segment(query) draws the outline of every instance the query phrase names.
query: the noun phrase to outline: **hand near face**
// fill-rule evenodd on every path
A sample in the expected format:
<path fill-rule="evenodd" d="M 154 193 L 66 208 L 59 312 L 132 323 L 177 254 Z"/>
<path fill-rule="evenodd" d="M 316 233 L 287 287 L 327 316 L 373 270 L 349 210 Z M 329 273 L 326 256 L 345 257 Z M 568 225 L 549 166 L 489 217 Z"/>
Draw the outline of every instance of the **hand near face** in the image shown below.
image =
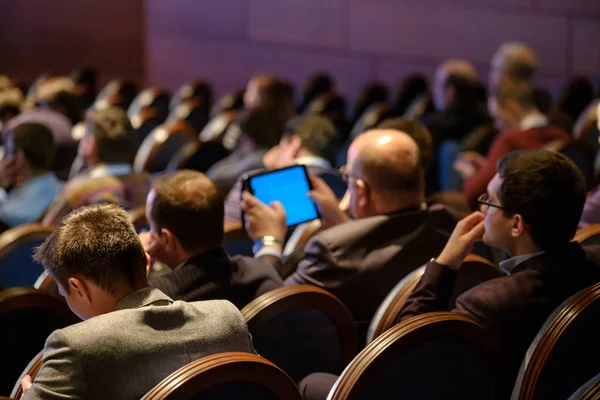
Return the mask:
<path fill-rule="evenodd" d="M 340 203 L 332 190 L 321 178 L 315 177 L 311 177 L 310 179 L 313 189 L 308 193 L 308 197 L 314 201 L 320 213 L 323 227 L 327 228 L 346 222 L 351 219 L 340 209 Z"/>
<path fill-rule="evenodd" d="M 274 202 L 269 205 L 264 204 L 248 192 L 243 192 L 242 207 L 245 213 L 245 226 L 249 236 L 254 242 L 266 236 L 273 236 L 283 244 L 287 232 L 285 208 L 278 202 Z"/>
<path fill-rule="evenodd" d="M 24 394 L 31 388 L 32 384 L 32 379 L 29 375 L 25 375 L 22 379 L 21 381 L 21 385 L 23 393 Z"/>
<path fill-rule="evenodd" d="M 138 235 L 141 242 L 146 253 L 148 253 L 153 260 L 155 258 L 158 248 L 158 243 L 151 232 L 143 231 Z"/>
<path fill-rule="evenodd" d="M 460 174 L 463 179 L 467 179 L 474 175 L 486 162 L 486 158 L 480 154 L 476 152 L 471 151 L 469 152 L 464 152 L 460 154 L 453 164 L 453 168 Z"/>
<path fill-rule="evenodd" d="M 458 268 L 462 263 L 468 254 L 472 251 L 475 241 L 482 239 L 485 232 L 484 223 L 484 214 L 480 212 L 475 212 L 458 222 L 447 243 L 439 256 L 436 260 L 439 264 L 445 265 L 454 268 Z"/>

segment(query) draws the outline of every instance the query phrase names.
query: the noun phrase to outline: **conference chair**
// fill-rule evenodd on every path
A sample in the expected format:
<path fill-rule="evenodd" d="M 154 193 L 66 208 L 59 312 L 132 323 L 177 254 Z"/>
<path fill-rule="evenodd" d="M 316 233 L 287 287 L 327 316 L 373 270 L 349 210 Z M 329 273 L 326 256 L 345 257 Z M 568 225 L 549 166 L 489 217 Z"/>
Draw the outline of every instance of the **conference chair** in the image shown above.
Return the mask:
<path fill-rule="evenodd" d="M 205 173 L 215 164 L 229 155 L 229 151 L 225 148 L 221 142 L 213 140 L 208 142 L 191 142 L 182 147 L 178 152 L 173 155 L 166 168 L 166 171 L 174 171 L 184 169 L 189 169 Z"/>
<path fill-rule="evenodd" d="M 194 98 L 184 101 L 179 104 L 172 110 L 167 118 L 167 123 L 178 119 L 186 121 L 196 132 L 200 133 L 209 121 L 209 109 L 202 98 Z"/>
<path fill-rule="evenodd" d="M 600 346 L 598 346 L 598 337 L 599 333 L 598 316 L 600 312 L 600 282 L 581 291 L 565 301 L 548 317 L 531 344 L 522 363 L 513 392 L 512 399 L 525 400 L 541 399 L 550 400 L 567 398 L 585 383 L 598 374 L 600 363 Z"/>
<path fill-rule="evenodd" d="M 486 330 L 467 317 L 456 313 L 437 312 L 420 315 L 402 322 L 385 332 L 362 351 L 347 367 L 335 383 L 328 396 L 329 400 L 342 400 L 375 399 L 381 400 L 403 398 L 414 400 L 437 399 L 477 399 L 481 400 L 502 398 L 502 359 L 497 342 L 488 334 Z"/>
<path fill-rule="evenodd" d="M 576 241 L 585 246 L 590 245 L 600 244 L 600 224 L 593 224 L 578 230 L 577 231 L 572 241 Z"/>
<path fill-rule="evenodd" d="M 135 138 L 135 149 L 139 148 L 148 135 L 164 121 L 164 117 L 160 114 L 159 110 L 153 107 L 142 107 L 137 113 L 130 116 L 130 123 L 135 132 L 134 134 Z"/>
<path fill-rule="evenodd" d="M 127 110 L 135 98 L 137 91 L 137 85 L 131 81 L 120 79 L 109 81 L 98 94 L 92 107 L 97 108 L 104 108 L 110 105 L 118 106 L 125 110 Z"/>
<path fill-rule="evenodd" d="M 53 227 L 42 225 L 38 223 L 31 223 L 12 228 L 7 230 L 0 235 L 0 285 L 5 288 L 16 287 L 31 287 L 39 276 L 43 271 L 43 267 L 38 263 L 33 261 L 32 257 L 34 249 L 43 243 L 46 239 L 53 231 Z"/>
<path fill-rule="evenodd" d="M 166 90 L 155 87 L 147 88 L 138 93 L 127 110 L 127 114 L 130 119 L 134 116 L 140 113 L 143 108 L 150 107 L 156 110 L 162 120 L 161 122 L 165 120 L 169 113 L 169 101 L 170 99 L 169 94 Z"/>
<path fill-rule="evenodd" d="M 208 356 L 195 361 L 183 367 L 171 374 L 145 395 L 141 400 L 196 400 L 247 399 L 282 400 L 301 400 L 301 396 L 293 381 L 279 368 L 274 364 L 254 354 L 238 352 L 229 352 Z"/>
<path fill-rule="evenodd" d="M 22 386 L 21 385 L 21 381 L 26 375 L 30 376 L 32 380 L 34 380 L 42 366 L 43 350 L 42 350 L 33 357 L 29 363 L 25 368 L 15 383 L 12 391 L 10 397 L 14 399 L 20 399 L 23 394 Z"/>
<path fill-rule="evenodd" d="M 422 266 L 406 276 L 390 291 L 379 307 L 370 323 L 367 335 L 366 343 L 367 345 L 397 323 L 396 322 L 407 300 L 419 282 L 425 270 L 425 266 Z M 469 254 L 459 269 L 456 283 L 446 311 L 452 311 L 455 307 L 456 298 L 473 287 L 483 282 L 500 277 L 504 275 L 494 263 L 476 254 Z"/>
<path fill-rule="evenodd" d="M 138 173 L 146 171 L 151 173 L 155 173 L 164 171 L 172 157 L 186 144 L 199 141 L 198 136 L 186 122 L 179 120 L 161 125 L 154 129 L 142 143 L 136 154 L 133 165 L 133 170 Z"/>
<path fill-rule="evenodd" d="M 198 100 L 202 108 L 206 110 L 207 115 L 209 114 L 213 99 L 213 90 L 210 84 L 205 81 L 194 81 L 194 82 L 183 85 L 175 92 L 171 99 L 169 106 L 170 113 L 172 112 L 181 104 L 190 100 Z"/>
<path fill-rule="evenodd" d="M 254 346 L 258 353 L 280 367 L 296 382 L 313 372 L 327 372 L 339 374 L 355 355 L 357 350 L 357 338 L 351 314 L 341 301 L 325 290 L 313 285 L 294 285 L 278 288 L 262 295 L 243 308 L 242 312 L 253 338 Z"/>
<path fill-rule="evenodd" d="M 53 331 L 75 323 L 79 321 L 64 302 L 54 296 L 32 288 L 13 288 L 0 291 L 0 325 L 2 329 L 2 336 L 0 353 L 4 359 L 11 361 L 3 366 L 0 376 L 0 394 L 9 394 L 24 368 L 37 353 L 42 349 L 47 338 Z"/>
<path fill-rule="evenodd" d="M 600 373 L 593 378 L 577 390 L 574 394 L 570 396 L 568 400 L 596 400 L 600 399 Z"/>

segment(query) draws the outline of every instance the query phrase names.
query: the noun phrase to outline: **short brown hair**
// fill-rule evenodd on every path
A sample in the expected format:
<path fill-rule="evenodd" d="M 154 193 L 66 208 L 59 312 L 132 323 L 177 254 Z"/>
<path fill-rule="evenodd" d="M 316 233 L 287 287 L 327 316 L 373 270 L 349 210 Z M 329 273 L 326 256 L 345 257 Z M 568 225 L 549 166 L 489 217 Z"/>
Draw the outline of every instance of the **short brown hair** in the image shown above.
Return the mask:
<path fill-rule="evenodd" d="M 145 280 L 146 254 L 126 211 L 117 205 L 105 204 L 79 208 L 66 216 L 42 245 L 35 250 L 34 259 L 42 264 L 52 276 L 65 290 L 69 290 L 68 278 L 79 274 L 89 279 L 103 289 L 115 295 L 124 280 L 132 286 Z"/>
<path fill-rule="evenodd" d="M 150 214 L 158 230 L 165 228 L 172 232 L 177 238 L 184 249 L 188 251 L 197 251 L 222 245 L 224 237 L 224 200 L 217 186 L 204 174 L 190 170 L 183 170 L 165 174 L 156 178 L 153 183 L 155 198 L 151 205 Z"/>
<path fill-rule="evenodd" d="M 336 128 L 329 119 L 319 115 L 310 115 L 306 116 L 296 116 L 289 120 L 286 124 L 283 137 L 297 136 L 301 141 L 304 148 L 313 154 L 326 160 L 333 164 L 335 161 L 336 152 L 339 146 L 339 139 Z"/>
<path fill-rule="evenodd" d="M 46 126 L 36 123 L 23 123 L 15 127 L 12 131 L 13 142 L 16 150 L 22 150 L 32 169 L 38 171 L 46 171 L 50 170 L 55 154 L 55 142 L 51 131 Z"/>
<path fill-rule="evenodd" d="M 126 113 L 120 107 L 112 106 L 105 109 L 90 109 L 86 114 L 86 123 L 87 133 L 92 135 L 95 139 L 98 159 L 103 162 L 110 163 L 131 163 L 133 159 L 135 141 L 134 138 L 134 132 Z"/>

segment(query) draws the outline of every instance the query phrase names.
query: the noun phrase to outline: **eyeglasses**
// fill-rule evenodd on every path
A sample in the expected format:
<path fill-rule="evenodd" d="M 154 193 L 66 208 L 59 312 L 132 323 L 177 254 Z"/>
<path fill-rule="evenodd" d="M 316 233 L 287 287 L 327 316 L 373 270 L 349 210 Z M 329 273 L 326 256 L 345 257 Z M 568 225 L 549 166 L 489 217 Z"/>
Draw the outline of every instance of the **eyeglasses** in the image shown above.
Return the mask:
<path fill-rule="evenodd" d="M 340 167 L 338 171 L 341 177 L 344 181 L 344 182 L 348 182 L 350 178 L 355 179 L 353 180 L 358 181 L 360 180 L 365 189 L 369 190 L 369 186 L 367 182 L 362 178 L 355 176 L 349 174 L 347 165 L 344 165 Z"/>
<path fill-rule="evenodd" d="M 481 212 L 485 212 L 490 208 L 488 207 L 493 207 L 504 210 L 504 207 L 501 206 L 496 204 L 492 203 L 491 202 L 490 196 L 486 193 L 482 194 L 477 200 L 478 205 L 479 203 L 479 208 Z"/>

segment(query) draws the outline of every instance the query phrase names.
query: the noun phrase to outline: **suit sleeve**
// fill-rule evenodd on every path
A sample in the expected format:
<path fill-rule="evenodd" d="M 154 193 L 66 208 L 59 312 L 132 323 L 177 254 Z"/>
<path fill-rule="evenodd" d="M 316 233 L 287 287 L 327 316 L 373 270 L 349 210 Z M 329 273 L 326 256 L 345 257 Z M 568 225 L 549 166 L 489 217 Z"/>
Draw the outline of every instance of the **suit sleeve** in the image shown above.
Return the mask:
<path fill-rule="evenodd" d="M 407 300 L 396 321 L 397 323 L 415 316 L 430 312 L 443 311 L 447 311 L 448 306 L 457 277 L 457 272 L 447 267 L 432 261 L 427 264 L 424 274 Z"/>
<path fill-rule="evenodd" d="M 469 179 L 464 182 L 463 186 L 463 190 L 466 196 L 470 201 L 474 201 L 482 194 L 486 192 L 488 183 L 492 180 L 496 173 L 496 164 L 499 159 L 512 150 L 506 134 L 500 134 L 493 143 L 487 156 L 487 160 L 483 166 Z"/>
<path fill-rule="evenodd" d="M 88 384 L 86 375 L 83 366 L 78 359 L 73 349 L 68 343 L 67 337 L 62 330 L 57 330 L 49 336 L 44 347 L 43 364 L 31 387 L 22 397 L 23 400 L 35 400 L 84 399 L 88 398 Z"/>
<path fill-rule="evenodd" d="M 335 268 L 335 264 L 332 259 L 331 251 L 318 235 L 310 240 L 305 246 L 304 253 L 304 257 L 299 263 L 295 272 L 285 280 L 284 285 L 305 284 L 314 284 L 320 286 L 327 286 L 329 282 L 338 281 L 335 274 L 340 273 L 339 268 Z"/>

